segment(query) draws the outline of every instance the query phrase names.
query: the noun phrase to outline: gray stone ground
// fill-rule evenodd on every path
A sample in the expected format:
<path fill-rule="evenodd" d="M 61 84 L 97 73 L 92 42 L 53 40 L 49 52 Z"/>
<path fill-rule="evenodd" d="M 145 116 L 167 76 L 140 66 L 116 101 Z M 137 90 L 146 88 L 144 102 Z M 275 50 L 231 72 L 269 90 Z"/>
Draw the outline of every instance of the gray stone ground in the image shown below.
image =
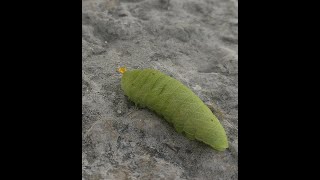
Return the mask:
<path fill-rule="evenodd" d="M 238 4 L 237 0 L 124 0 L 120 1 L 110 0 L 83 0 L 82 19 L 82 64 L 82 99 L 83 103 L 82 118 L 82 176 L 84 180 L 105 179 L 218 179 L 238 179 Z M 179 134 L 163 119 L 148 110 L 135 107 L 133 103 L 127 100 L 120 88 L 121 75 L 115 70 L 121 66 L 125 66 L 129 69 L 142 68 L 154 68 L 162 71 L 176 78 L 192 89 L 212 110 L 218 117 L 227 132 L 230 148 L 224 152 L 218 152 L 199 142 L 190 140 Z"/>

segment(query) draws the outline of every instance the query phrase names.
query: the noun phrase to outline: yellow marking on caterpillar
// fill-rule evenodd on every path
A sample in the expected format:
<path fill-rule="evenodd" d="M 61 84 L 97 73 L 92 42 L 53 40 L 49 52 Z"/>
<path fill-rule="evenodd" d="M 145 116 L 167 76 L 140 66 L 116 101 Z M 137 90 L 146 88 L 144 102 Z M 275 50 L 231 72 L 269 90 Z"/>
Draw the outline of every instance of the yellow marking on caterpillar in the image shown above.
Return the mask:
<path fill-rule="evenodd" d="M 120 69 L 119 67 L 117 71 L 122 74 L 127 71 L 126 67 L 120 67 Z"/>

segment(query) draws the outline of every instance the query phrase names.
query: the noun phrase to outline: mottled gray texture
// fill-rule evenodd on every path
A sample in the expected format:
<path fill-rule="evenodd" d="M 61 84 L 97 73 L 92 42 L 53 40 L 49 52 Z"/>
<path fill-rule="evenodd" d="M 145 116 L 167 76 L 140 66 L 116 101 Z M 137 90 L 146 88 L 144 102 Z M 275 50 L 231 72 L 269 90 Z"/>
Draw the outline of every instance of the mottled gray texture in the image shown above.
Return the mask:
<path fill-rule="evenodd" d="M 126 0 L 119 1 L 111 0 L 83 0 L 82 19 L 82 61 L 83 65 L 82 74 L 82 91 L 83 111 L 82 118 L 83 140 L 82 167 L 83 179 L 188 179 L 238 179 L 238 2 L 234 0 Z M 195 141 L 191 141 L 179 134 L 163 119 L 148 110 L 135 107 L 133 103 L 128 101 L 120 87 L 121 75 L 115 70 L 121 66 L 125 66 L 129 69 L 140 68 L 154 68 L 166 73 L 179 80 L 192 89 L 212 110 L 218 117 L 228 136 L 230 148 L 224 152 L 217 152 L 205 144 Z"/>

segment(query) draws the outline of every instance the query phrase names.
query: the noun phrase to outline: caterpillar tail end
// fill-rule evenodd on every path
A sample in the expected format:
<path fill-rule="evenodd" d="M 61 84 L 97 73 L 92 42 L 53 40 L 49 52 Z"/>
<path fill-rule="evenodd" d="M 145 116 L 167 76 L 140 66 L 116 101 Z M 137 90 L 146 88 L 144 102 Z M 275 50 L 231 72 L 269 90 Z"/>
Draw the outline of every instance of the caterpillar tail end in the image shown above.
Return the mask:
<path fill-rule="evenodd" d="M 118 72 L 122 74 L 126 72 L 127 70 L 127 68 L 125 67 L 121 67 L 117 69 Z"/>

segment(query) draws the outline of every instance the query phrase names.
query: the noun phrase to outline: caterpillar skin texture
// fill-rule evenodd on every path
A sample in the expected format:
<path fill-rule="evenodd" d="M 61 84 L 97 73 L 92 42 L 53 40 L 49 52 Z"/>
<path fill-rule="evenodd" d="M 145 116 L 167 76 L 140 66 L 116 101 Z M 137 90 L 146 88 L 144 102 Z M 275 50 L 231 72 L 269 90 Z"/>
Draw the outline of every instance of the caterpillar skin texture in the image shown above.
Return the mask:
<path fill-rule="evenodd" d="M 180 82 L 177 80 L 159 71 L 151 69 L 145 69 L 143 70 L 133 70 L 124 72 L 121 81 L 121 87 L 127 97 L 137 105 L 148 108 L 166 119 L 169 123 L 173 125 L 177 132 L 184 134 L 187 138 L 204 142 L 213 148 L 219 151 L 224 151 L 228 146 L 227 136 L 224 129 L 217 118 L 196 94 Z"/>

